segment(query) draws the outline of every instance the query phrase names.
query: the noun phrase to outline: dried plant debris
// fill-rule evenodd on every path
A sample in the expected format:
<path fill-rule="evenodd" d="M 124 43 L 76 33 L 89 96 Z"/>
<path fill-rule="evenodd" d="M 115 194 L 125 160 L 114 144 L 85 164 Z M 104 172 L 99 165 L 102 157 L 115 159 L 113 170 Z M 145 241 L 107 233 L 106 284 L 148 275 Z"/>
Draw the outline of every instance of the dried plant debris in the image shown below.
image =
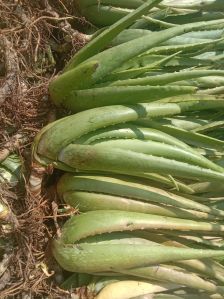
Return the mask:
<path fill-rule="evenodd" d="M 45 255 L 47 251 L 49 239 L 55 234 L 57 227 L 58 211 L 52 203 L 55 199 L 54 192 L 47 193 L 45 188 L 38 196 L 31 192 L 26 182 L 30 172 L 30 158 L 31 144 L 35 135 L 47 123 L 56 119 L 55 111 L 49 99 L 47 89 L 49 81 L 55 73 L 62 69 L 71 55 L 86 43 L 86 36 L 73 28 L 79 28 L 85 25 L 85 20 L 74 16 L 73 1 L 33 0 L 0 0 L 0 134 L 0 163 L 15 154 L 20 158 L 22 165 L 20 176 L 22 183 L 16 186 L 5 180 L 0 180 L 0 225 L 1 229 L 0 248 L 0 298 L 48 298 L 66 298 L 70 293 L 59 289 L 52 278 L 54 271 L 46 266 L 46 260 Z"/>

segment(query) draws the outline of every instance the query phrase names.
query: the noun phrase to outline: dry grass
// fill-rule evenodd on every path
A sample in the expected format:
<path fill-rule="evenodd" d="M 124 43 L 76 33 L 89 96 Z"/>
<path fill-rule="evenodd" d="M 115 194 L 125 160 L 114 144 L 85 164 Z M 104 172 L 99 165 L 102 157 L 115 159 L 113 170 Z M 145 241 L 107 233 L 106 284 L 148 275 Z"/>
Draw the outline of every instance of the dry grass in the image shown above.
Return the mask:
<path fill-rule="evenodd" d="M 54 182 L 46 182 L 39 196 L 34 196 L 30 191 L 27 183 L 30 172 L 30 151 L 34 136 L 42 127 L 56 118 L 55 109 L 49 100 L 47 88 L 49 81 L 64 65 L 73 52 L 77 51 L 85 42 L 85 36 L 74 29 L 74 25 L 78 27 L 83 25 L 84 21 L 77 17 L 73 17 L 72 1 L 52 0 L 16 0 L 0 0 L 0 120 L 1 124 L 0 133 L 0 160 L 13 151 L 18 153 L 24 162 L 24 184 L 15 190 L 10 189 L 6 186 L 1 186 L 2 199 L 9 205 L 18 222 L 13 231 L 5 234 L 3 239 L 7 240 L 6 252 L 8 257 L 8 264 L 7 269 L 0 279 L 1 298 L 47 298 L 70 298 L 69 293 L 60 289 L 54 281 L 55 273 L 58 278 L 61 274 L 60 270 L 50 257 L 49 248 L 50 240 L 58 229 L 58 220 L 56 195 L 53 188 L 47 188 Z"/>

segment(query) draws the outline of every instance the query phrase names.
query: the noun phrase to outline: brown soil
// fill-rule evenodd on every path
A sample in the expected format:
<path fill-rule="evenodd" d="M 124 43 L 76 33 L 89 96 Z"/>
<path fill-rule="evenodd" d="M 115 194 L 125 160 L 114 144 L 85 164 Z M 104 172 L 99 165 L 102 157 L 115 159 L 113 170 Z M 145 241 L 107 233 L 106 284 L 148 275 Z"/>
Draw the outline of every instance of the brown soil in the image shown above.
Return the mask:
<path fill-rule="evenodd" d="M 36 134 L 43 126 L 57 118 L 56 112 L 63 116 L 63 111 L 56 111 L 48 96 L 48 83 L 55 74 L 62 69 L 69 57 L 83 45 L 85 41 L 84 36 L 73 28 L 82 28 L 85 24 L 84 20 L 76 16 L 71 0 L 0 0 L 0 124 L 0 160 L 12 152 L 18 153 L 24 162 L 24 185 L 11 190 L 8 186 L 0 186 L 1 199 L 8 204 L 12 212 L 12 221 L 14 226 L 7 231 L 1 232 L 6 243 L 4 247 L 4 261 L 7 266 L 5 272 L 0 278 L 0 298 L 70 298 L 70 294 L 60 289 L 57 284 L 61 279 L 62 273 L 51 257 L 49 248 L 51 238 L 58 232 L 60 223 L 66 216 L 58 216 L 58 203 L 53 187 L 54 179 L 46 179 L 40 195 L 34 196 L 29 190 L 28 181 L 31 170 L 31 145 Z"/>

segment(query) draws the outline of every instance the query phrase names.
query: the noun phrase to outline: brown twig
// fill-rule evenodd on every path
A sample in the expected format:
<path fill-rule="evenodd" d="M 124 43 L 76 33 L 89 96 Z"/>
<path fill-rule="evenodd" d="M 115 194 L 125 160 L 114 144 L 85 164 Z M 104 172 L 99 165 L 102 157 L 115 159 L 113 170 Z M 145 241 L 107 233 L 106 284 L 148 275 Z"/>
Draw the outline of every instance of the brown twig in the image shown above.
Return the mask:
<path fill-rule="evenodd" d="M 15 152 L 14 151 L 19 149 L 20 145 L 20 144 L 24 144 L 27 142 L 28 138 L 19 134 L 17 134 L 9 138 L 6 139 L 8 140 L 4 143 L 0 144 L 0 148 L 2 148 L 2 150 L 0 150 L 0 162 L 6 159 L 11 152 Z"/>
<path fill-rule="evenodd" d="M 76 41 L 78 40 L 83 42 L 84 43 L 88 42 L 90 39 L 91 38 L 87 35 L 82 33 L 77 30 L 73 29 L 71 25 L 68 21 L 68 17 L 67 20 L 65 17 L 65 19 L 58 22 L 58 26 L 70 37 L 72 41 Z M 49 3 L 48 0 L 45 0 L 45 3 L 47 11 L 50 14 L 56 19 L 60 20 L 59 15 L 52 7 Z"/>
<path fill-rule="evenodd" d="M 61 233 L 61 231 L 57 221 L 58 215 L 58 206 L 56 202 L 54 200 L 52 203 L 52 208 L 53 216 L 54 224 L 56 229 L 56 233 L 57 237 L 60 237 Z"/>
<path fill-rule="evenodd" d="M 5 62 L 6 74 L 5 79 L 3 84 L 0 88 L 0 105 L 4 104 L 5 99 L 11 95 L 16 84 L 17 86 L 18 80 L 19 64 L 17 54 L 12 44 L 6 36 L 2 35 L 0 37 L 0 47 L 3 50 L 5 58 Z"/>

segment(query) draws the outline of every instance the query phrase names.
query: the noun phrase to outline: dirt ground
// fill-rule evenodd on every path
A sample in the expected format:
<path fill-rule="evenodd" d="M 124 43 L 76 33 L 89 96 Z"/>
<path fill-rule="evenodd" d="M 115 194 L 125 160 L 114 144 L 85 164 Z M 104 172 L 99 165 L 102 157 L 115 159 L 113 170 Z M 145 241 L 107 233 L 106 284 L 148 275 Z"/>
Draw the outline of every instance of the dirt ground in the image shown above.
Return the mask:
<path fill-rule="evenodd" d="M 22 158 L 24 171 L 23 183 L 14 189 L 4 186 L 0 187 L 1 198 L 11 207 L 13 227 L 0 232 L 1 236 L 4 240 L 4 257 L 0 264 L 0 268 L 4 266 L 6 270 L 0 277 L 0 298 L 71 298 L 69 292 L 61 290 L 58 286 L 64 275 L 51 258 L 50 247 L 50 239 L 59 231 L 60 222 L 64 220 L 66 216 L 60 214 L 60 209 L 64 207 L 58 203 L 53 187 L 56 174 L 53 179 L 46 175 L 41 194 L 35 195 L 30 191 L 28 181 L 32 166 L 30 161 L 31 151 L 31 145 L 36 134 L 44 125 L 63 115 L 65 111 L 60 111 L 53 106 L 48 96 L 48 84 L 52 77 L 62 69 L 66 62 L 85 42 L 85 36 L 78 31 L 89 25 L 77 13 L 72 0 L 0 0 L 0 134 L 0 161 L 11 152 L 15 152 Z M 69 210 L 67 214 L 76 212 Z"/>

